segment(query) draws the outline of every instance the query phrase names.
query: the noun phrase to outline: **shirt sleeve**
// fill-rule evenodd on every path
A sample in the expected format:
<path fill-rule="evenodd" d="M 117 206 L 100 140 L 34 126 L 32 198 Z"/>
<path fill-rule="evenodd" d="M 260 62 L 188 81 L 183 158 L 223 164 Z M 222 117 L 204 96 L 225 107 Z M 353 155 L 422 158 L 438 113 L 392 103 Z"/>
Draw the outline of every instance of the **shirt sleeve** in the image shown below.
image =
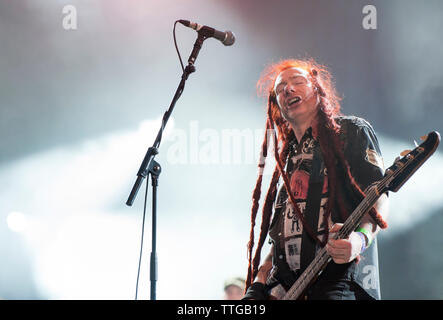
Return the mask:
<path fill-rule="evenodd" d="M 373 128 L 366 120 L 360 118 L 356 118 L 357 120 L 350 123 L 347 128 L 347 142 L 345 146 L 345 156 L 349 163 L 352 175 L 363 191 L 371 184 L 383 178 L 385 169 L 384 168 L 383 160 L 378 141 Z"/>

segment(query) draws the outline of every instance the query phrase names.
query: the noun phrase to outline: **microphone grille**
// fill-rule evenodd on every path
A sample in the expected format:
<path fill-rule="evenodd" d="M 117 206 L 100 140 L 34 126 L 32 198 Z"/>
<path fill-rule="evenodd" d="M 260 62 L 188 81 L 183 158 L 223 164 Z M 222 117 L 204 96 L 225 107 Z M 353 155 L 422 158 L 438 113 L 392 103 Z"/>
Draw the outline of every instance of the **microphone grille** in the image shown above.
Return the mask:
<path fill-rule="evenodd" d="M 234 44 L 235 40 L 235 35 L 230 31 L 226 31 L 226 35 L 224 40 L 222 42 L 224 45 L 229 46 L 233 44 Z"/>

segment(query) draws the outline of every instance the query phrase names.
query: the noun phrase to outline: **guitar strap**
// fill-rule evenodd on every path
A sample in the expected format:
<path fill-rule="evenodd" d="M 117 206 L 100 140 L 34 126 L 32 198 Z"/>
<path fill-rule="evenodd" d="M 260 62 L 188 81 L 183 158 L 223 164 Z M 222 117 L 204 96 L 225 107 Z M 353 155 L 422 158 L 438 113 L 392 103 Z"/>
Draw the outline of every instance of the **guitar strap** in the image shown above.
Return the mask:
<path fill-rule="evenodd" d="M 311 174 L 309 179 L 309 183 L 304 217 L 306 222 L 317 237 L 319 214 L 320 216 L 320 210 L 321 198 L 324 181 L 324 165 L 318 143 L 317 143 L 313 151 L 314 152 L 313 156 Z M 314 258 L 316 253 L 316 249 L 317 241 L 311 237 L 304 227 L 302 234 L 300 258 L 300 272 L 303 272 Z"/>

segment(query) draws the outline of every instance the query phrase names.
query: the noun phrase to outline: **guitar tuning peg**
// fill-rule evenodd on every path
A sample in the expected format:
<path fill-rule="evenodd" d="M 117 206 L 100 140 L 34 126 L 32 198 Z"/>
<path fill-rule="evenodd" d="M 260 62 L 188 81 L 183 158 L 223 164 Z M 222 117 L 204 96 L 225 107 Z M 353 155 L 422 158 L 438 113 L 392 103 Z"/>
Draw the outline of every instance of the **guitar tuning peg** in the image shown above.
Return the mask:
<path fill-rule="evenodd" d="M 415 147 L 418 147 L 418 145 L 416 141 L 414 139 L 414 143 Z"/>
<path fill-rule="evenodd" d="M 410 151 L 411 153 L 411 150 L 405 150 L 401 152 L 400 155 L 403 156 L 407 155 Z"/>
<path fill-rule="evenodd" d="M 421 136 L 420 138 L 423 142 L 424 141 L 427 139 L 428 135 L 423 135 L 425 136 Z"/>
<path fill-rule="evenodd" d="M 395 158 L 394 162 L 396 162 L 400 160 L 400 157 L 399 156 Z"/>

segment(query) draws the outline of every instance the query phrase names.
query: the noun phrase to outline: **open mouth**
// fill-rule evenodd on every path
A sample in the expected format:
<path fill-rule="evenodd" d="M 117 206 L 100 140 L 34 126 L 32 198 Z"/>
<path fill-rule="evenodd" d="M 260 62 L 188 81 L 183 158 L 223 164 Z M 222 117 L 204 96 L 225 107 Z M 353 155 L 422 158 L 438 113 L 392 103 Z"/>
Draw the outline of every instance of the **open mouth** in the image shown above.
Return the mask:
<path fill-rule="evenodd" d="M 288 101 L 288 106 L 293 106 L 299 103 L 300 103 L 301 99 L 301 97 L 299 96 L 297 96 L 293 98 Z"/>

